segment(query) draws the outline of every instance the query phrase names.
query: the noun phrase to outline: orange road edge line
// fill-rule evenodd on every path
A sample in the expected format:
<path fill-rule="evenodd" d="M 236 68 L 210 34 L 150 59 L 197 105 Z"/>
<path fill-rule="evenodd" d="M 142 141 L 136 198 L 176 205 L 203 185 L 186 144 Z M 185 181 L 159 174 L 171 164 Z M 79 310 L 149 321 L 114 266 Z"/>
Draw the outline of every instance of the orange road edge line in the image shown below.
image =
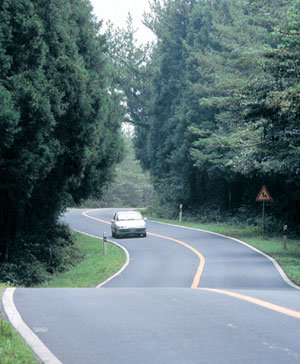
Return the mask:
<path fill-rule="evenodd" d="M 191 287 L 192 289 L 196 289 L 204 291 L 208 291 L 221 294 L 230 296 L 247 302 L 252 303 L 257 305 L 295 318 L 300 319 L 300 312 L 267 302 L 250 296 L 244 295 L 230 291 L 220 290 L 222 289 L 202 288 L 198 287 L 200 280 L 205 264 L 205 259 L 203 255 L 197 250 L 188 244 L 176 239 L 168 237 L 153 233 L 147 233 L 150 235 L 169 240 L 176 242 L 186 247 L 195 253 L 199 257 L 200 261 L 198 268 Z M 88 212 L 96 210 L 94 209 L 83 212 L 82 214 L 87 217 L 107 224 L 111 224 L 108 221 L 93 217 L 87 214 Z"/>
<path fill-rule="evenodd" d="M 197 271 L 194 277 L 193 284 L 192 282 L 191 288 L 194 289 L 198 288 L 201 276 L 202 275 L 205 264 L 205 259 L 203 255 L 197 250 L 190 245 L 186 243 L 176 239 L 153 233 L 149 233 L 150 235 L 169 240 L 173 241 L 182 245 L 194 252 L 199 258 L 200 259 L 200 263 L 198 267 Z"/>
<path fill-rule="evenodd" d="M 164 239 L 173 241 L 180 244 L 184 246 L 192 251 L 199 257 L 200 263 L 198 267 L 192 283 L 191 288 L 194 289 L 198 288 L 198 287 L 200 280 L 205 264 L 205 259 L 203 255 L 197 250 L 190 245 L 186 243 L 176 239 L 169 237 L 153 233 L 147 233 L 150 235 L 155 236 Z M 93 209 L 94 210 L 89 210 L 82 213 L 82 215 L 83 215 L 94 220 L 102 222 L 108 224 L 110 224 L 110 222 L 88 215 L 88 212 L 93 211 L 95 210 Z"/>
<path fill-rule="evenodd" d="M 212 292 L 230 296 L 241 300 L 249 302 L 274 311 L 299 319 L 300 319 L 300 312 L 290 309 L 259 299 L 249 296 L 237 293 L 231 291 L 227 291 L 219 289 L 203 288 L 196 288 L 199 290 Z"/>
<path fill-rule="evenodd" d="M 85 211 L 81 214 L 87 217 L 88 218 L 98 221 L 102 222 L 106 224 L 109 224 L 110 226 L 110 222 L 106 221 L 107 220 L 102 220 L 98 218 L 88 215 L 87 213 L 91 211 L 97 210 L 99 209 L 95 209 L 91 210 Z"/>

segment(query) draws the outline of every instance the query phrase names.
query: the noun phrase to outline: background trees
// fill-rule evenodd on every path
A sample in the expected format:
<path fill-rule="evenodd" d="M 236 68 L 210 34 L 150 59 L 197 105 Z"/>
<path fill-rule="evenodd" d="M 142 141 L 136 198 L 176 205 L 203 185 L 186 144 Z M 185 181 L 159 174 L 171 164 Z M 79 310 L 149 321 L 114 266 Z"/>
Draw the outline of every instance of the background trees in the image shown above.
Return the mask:
<path fill-rule="evenodd" d="M 135 155 L 132 137 L 131 135 L 125 134 L 124 136 L 125 146 L 124 150 L 125 154 L 124 160 L 119 164 L 117 165 L 113 182 L 108 183 L 107 188 L 105 188 L 101 199 L 93 198 L 90 200 L 85 200 L 83 204 L 86 207 L 118 207 L 116 208 L 124 207 L 133 207 L 137 208 L 151 206 L 155 197 L 153 187 L 150 179 L 149 172 L 143 171 L 140 164 Z"/>
<path fill-rule="evenodd" d="M 299 194 L 299 156 L 298 152 L 299 120 L 298 110 L 299 62 L 298 46 L 299 32 L 299 2 L 275 1 L 226 0 L 215 2 L 200 0 L 189 1 L 165 0 L 152 2 L 151 11 L 145 18 L 145 22 L 157 37 L 157 42 L 153 47 L 144 72 L 148 77 L 148 82 L 140 85 L 139 93 L 149 96 L 139 104 L 146 124 L 141 126 L 132 112 L 132 122 L 136 124 L 135 143 L 137 154 L 145 168 L 149 168 L 155 188 L 160 194 L 161 202 L 170 207 L 170 211 L 176 211 L 180 202 L 193 214 L 199 211 L 214 211 L 216 218 L 243 212 L 248 216 L 256 210 L 255 197 L 262 185 L 266 183 L 274 198 L 271 210 L 278 221 L 288 221 L 295 229 L 298 224 Z"/>
<path fill-rule="evenodd" d="M 58 217 L 70 199 L 77 201 L 95 192 L 101 193 L 102 186 L 112 177 L 114 164 L 120 160 L 122 153 L 120 127 L 122 111 L 109 74 L 105 38 L 98 34 L 99 26 L 91 14 L 91 7 L 88 1 L 3 0 L 0 6 L 0 43 L 0 101 L 1 105 L 0 118 L 1 139 L 0 154 L 1 175 L 0 182 L 0 221 L 1 225 L 0 254 L 1 261 L 12 262 L 20 265 L 26 256 L 28 262 L 46 267 L 46 270 L 57 269 L 62 263 L 61 252 L 69 240 L 68 235 L 58 224 Z M 9 275 L 7 266 L 2 274 Z"/>

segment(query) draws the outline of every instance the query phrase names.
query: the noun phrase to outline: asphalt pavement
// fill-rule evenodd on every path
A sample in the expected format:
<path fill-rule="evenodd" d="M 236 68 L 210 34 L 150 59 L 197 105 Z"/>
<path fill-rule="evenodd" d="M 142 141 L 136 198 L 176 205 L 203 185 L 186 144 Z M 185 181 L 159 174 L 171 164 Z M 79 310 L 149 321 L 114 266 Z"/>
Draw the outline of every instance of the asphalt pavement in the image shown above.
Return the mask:
<path fill-rule="evenodd" d="M 159 363 L 164 364 L 263 363 L 300 363 L 300 290 L 288 280 L 277 265 L 267 257 L 238 241 L 212 233 L 148 221 L 148 238 L 111 239 L 109 223 L 116 209 L 97 209 L 83 214 L 84 210 L 69 210 L 62 219 L 76 230 L 100 237 L 106 232 L 110 240 L 115 241 L 128 251 L 129 263 L 122 272 L 99 288 L 81 289 L 31 289 L 19 288 L 12 292 L 14 305 L 22 320 L 54 356 L 43 357 L 45 362 L 71 364 L 148 364 Z"/>

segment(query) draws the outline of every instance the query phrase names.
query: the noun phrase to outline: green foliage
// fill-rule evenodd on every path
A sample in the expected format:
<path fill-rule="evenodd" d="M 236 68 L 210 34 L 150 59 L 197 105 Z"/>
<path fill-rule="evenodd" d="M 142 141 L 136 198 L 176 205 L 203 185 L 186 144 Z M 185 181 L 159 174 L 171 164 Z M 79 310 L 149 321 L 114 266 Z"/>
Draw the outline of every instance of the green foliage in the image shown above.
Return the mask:
<path fill-rule="evenodd" d="M 91 14 L 91 5 L 85 0 L 66 1 L 22 0 L 3 0 L 0 5 L 0 63 L 1 67 L 0 84 L 0 143 L 0 221 L 1 227 L 0 250 L 0 260 L 9 264 L 27 264 L 25 259 L 21 258 L 22 254 L 41 270 L 57 269 L 61 264 L 59 256 L 65 245 L 69 245 L 69 238 L 63 236 L 57 223 L 58 217 L 70 199 L 77 202 L 94 193 L 101 194 L 103 187 L 113 176 L 114 165 L 122 159 L 122 142 L 120 128 L 123 112 L 120 106 L 120 98 L 115 90 L 109 70 L 109 61 L 106 52 L 106 39 L 98 33 L 100 27 Z M 34 272 L 25 270 L 27 274 L 19 277 L 22 283 L 26 275 L 34 281 L 38 279 Z M 56 263 L 50 262 L 53 256 Z"/>
<path fill-rule="evenodd" d="M 27 234 L 18 241 L 18 249 L 14 249 L 12 253 L 9 261 L 1 263 L 0 268 L 0 281 L 13 285 L 30 286 L 44 281 L 50 278 L 55 273 L 64 271 L 68 265 L 80 261 L 82 257 L 76 248 L 67 227 L 60 225 L 55 225 L 45 230 L 34 232 L 31 236 Z M 46 234 L 41 241 L 37 242 L 37 235 L 42 232 Z"/>
<path fill-rule="evenodd" d="M 108 42 L 108 52 L 110 59 L 110 71 L 115 85 L 122 98 L 122 104 L 125 111 L 124 120 L 126 122 L 143 127 L 147 127 L 148 123 L 148 117 L 145 111 L 150 94 L 149 89 L 149 72 L 146 66 L 148 65 L 151 48 L 151 44 L 143 45 L 139 45 L 135 36 L 135 30 L 133 27 L 131 15 L 129 15 L 127 21 L 127 29 L 114 28 L 112 24 L 108 24 L 107 34 Z"/>
<path fill-rule="evenodd" d="M 159 191 L 166 191 L 168 195 L 163 195 L 161 199 L 176 205 L 181 202 L 188 204 L 192 201 L 196 202 L 191 185 L 196 186 L 197 171 L 194 167 L 189 151 L 193 136 L 187 132 L 188 127 L 197 121 L 200 117 L 198 100 L 190 85 L 196 75 L 196 65 L 189 53 L 189 47 L 194 41 L 194 37 L 190 29 L 194 24 L 198 31 L 197 37 L 205 39 L 205 35 L 202 31 L 204 24 L 209 26 L 210 19 L 205 8 L 201 8 L 198 2 L 167 1 L 160 4 L 154 3 L 152 7 L 153 11 L 152 15 L 148 20 L 148 24 L 157 36 L 157 43 L 153 50 L 151 62 L 149 68 L 151 72 L 151 98 L 148 103 L 149 111 L 148 110 L 150 126 L 147 131 L 147 135 L 144 139 L 144 130 L 137 128 L 136 139 L 137 155 L 142 159 L 143 165 L 149 168 L 154 180 L 155 188 Z"/>
<path fill-rule="evenodd" d="M 278 0 L 274 1 L 226 0 L 216 2 L 196 1 L 164 0 L 151 2 L 151 12 L 145 16 L 145 24 L 157 35 L 157 42 L 153 47 L 147 64 L 148 82 L 141 85 L 143 94 L 150 95 L 141 108 L 148 126 L 142 127 L 136 122 L 135 145 L 143 166 L 149 169 L 156 189 L 166 210 L 176 211 L 180 202 L 194 215 L 198 210 L 218 210 L 222 216 L 239 214 L 239 209 L 245 205 L 249 214 L 257 213 L 258 207 L 254 200 L 262 185 L 267 185 L 275 200 L 268 209 L 278 222 L 286 221 L 296 233 L 298 225 L 299 197 L 299 49 L 299 1 L 291 2 Z"/>
<path fill-rule="evenodd" d="M 141 207 L 150 205 L 153 201 L 154 195 L 153 187 L 150 178 L 149 173 L 142 170 L 140 163 L 136 158 L 132 138 L 130 135 L 124 135 L 125 149 L 125 159 L 116 167 L 114 181 L 109 183 L 101 199 L 86 200 L 83 204 L 86 207 L 97 207 L 101 206 L 114 207 Z"/>

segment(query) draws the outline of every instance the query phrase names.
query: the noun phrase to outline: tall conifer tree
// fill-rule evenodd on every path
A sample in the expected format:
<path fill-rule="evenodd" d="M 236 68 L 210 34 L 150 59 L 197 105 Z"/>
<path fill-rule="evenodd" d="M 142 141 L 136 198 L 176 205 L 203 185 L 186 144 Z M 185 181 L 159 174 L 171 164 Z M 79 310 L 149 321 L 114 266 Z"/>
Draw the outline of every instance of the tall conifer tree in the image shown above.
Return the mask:
<path fill-rule="evenodd" d="M 0 102 L 1 106 L 0 123 L 1 136 L 0 157 L 1 170 L 0 175 L 0 219 L 1 227 L 0 250 L 0 259 L 14 261 L 29 257 L 50 266 L 55 259 L 49 259 L 57 253 L 57 260 L 55 264 L 60 265 L 60 249 L 64 244 L 66 234 L 59 226 L 57 220 L 70 198 L 78 201 L 99 190 L 111 178 L 113 166 L 121 157 L 121 147 L 120 126 L 122 114 L 119 104 L 119 98 L 116 94 L 108 72 L 105 39 L 98 34 L 99 26 L 91 14 L 92 9 L 89 1 L 83 0 L 68 1 L 22 0 L 2 0 L 0 7 L 0 64 L 1 68 L 0 85 Z"/>

